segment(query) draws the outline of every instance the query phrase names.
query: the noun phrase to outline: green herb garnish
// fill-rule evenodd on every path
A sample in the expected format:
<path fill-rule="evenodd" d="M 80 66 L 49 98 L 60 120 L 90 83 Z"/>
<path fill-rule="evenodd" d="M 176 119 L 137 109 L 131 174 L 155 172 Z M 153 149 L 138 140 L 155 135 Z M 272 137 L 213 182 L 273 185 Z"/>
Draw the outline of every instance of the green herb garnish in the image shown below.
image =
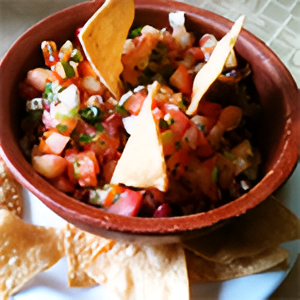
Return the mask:
<path fill-rule="evenodd" d="M 79 141 L 83 143 L 86 143 L 87 144 L 93 141 L 93 137 L 87 134 L 83 134 L 81 135 L 80 136 Z"/>
<path fill-rule="evenodd" d="M 142 34 L 141 33 L 141 32 L 144 26 L 140 26 L 142 27 L 138 27 L 134 29 L 129 32 L 128 37 L 130 39 L 132 39 Z"/>
<path fill-rule="evenodd" d="M 88 107 L 79 111 L 79 113 L 82 119 L 89 123 L 93 123 L 99 120 L 101 116 L 101 112 L 99 108 L 95 106 L 90 106 L 92 107 Z"/>

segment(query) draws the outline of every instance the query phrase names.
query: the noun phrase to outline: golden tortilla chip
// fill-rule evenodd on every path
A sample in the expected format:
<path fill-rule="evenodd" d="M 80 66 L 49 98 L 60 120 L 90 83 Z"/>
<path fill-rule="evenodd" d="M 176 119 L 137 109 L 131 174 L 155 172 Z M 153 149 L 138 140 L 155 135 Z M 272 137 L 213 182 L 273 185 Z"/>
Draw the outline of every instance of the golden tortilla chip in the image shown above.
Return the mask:
<path fill-rule="evenodd" d="M 193 87 L 191 102 L 186 112 L 187 115 L 192 115 L 196 113 L 199 103 L 202 97 L 211 85 L 217 78 L 222 72 L 225 64 L 236 42 L 238 36 L 243 26 L 245 16 L 241 16 L 235 23 L 232 27 L 230 31 L 218 42 L 212 54 L 207 63 L 203 66 L 197 74 L 194 80 Z"/>
<path fill-rule="evenodd" d="M 4 209 L 0 209 L 0 267 L 0 293 L 4 299 L 12 295 L 20 290 L 23 285 L 40 272 L 47 269 L 56 263 L 64 254 L 63 239 L 62 232 L 53 228 L 47 228 L 39 226 L 35 226 L 24 222 L 12 213 Z"/>
<path fill-rule="evenodd" d="M 186 256 L 189 280 L 193 283 L 208 282 L 225 280 L 250 275 L 266 271 L 276 266 L 282 265 L 287 266 L 287 262 L 289 257 L 289 252 L 283 248 L 277 247 L 265 250 L 260 253 L 250 257 L 242 257 L 234 260 L 227 264 L 224 264 L 207 260 L 197 255 L 190 251 L 186 251 Z"/>
<path fill-rule="evenodd" d="M 151 109 L 152 101 L 160 86 L 158 82 L 154 82 L 151 86 L 148 87 L 148 95 L 144 102 L 141 110 L 135 121 L 135 126 L 126 144 L 123 152 L 118 162 L 111 180 L 111 184 L 119 184 L 119 183 L 138 188 L 155 187 L 162 191 L 166 191 L 168 186 L 168 181 L 166 165 L 164 157 L 162 143 L 160 133 Z"/>
<path fill-rule="evenodd" d="M 230 263 L 235 260 L 244 257 L 252 257 L 267 249 L 276 247 L 282 243 L 300 238 L 300 219 L 281 203 L 272 196 L 256 207 L 245 214 L 231 219 L 227 224 L 207 234 L 196 238 L 183 241 L 184 247 L 209 260 L 222 263 Z"/>
<path fill-rule="evenodd" d="M 114 245 L 114 241 L 103 238 L 80 230 L 67 224 L 65 235 L 65 252 L 67 257 L 68 269 L 68 281 L 70 287 L 89 287 L 97 284 L 94 280 L 87 275 L 84 271 L 85 266 L 92 257 L 99 254 L 104 251 L 108 251 Z"/>
<path fill-rule="evenodd" d="M 100 284 L 102 284 L 119 296 L 123 300 L 138 300 L 142 299 L 144 300 L 163 299 L 182 300 L 189 299 L 189 286 L 187 274 L 184 250 L 180 244 L 162 245 L 156 246 L 144 245 L 140 246 L 131 244 L 116 243 L 112 249 L 90 261 L 86 268 L 87 274 Z"/>
<path fill-rule="evenodd" d="M 4 208 L 10 211 L 19 216 L 21 216 L 23 211 L 22 186 L 14 179 L 14 178 L 7 168 L 3 160 L 0 157 L 0 209 Z"/>
<path fill-rule="evenodd" d="M 123 70 L 123 66 L 121 62 L 123 47 L 134 18 L 135 9 L 133 0 L 107 0 L 100 8 L 87 22 L 80 32 L 79 38 L 87 58 L 91 64 L 94 70 L 104 84 L 117 99 L 120 99 L 122 93 L 123 87 L 122 83 L 119 77 Z"/>

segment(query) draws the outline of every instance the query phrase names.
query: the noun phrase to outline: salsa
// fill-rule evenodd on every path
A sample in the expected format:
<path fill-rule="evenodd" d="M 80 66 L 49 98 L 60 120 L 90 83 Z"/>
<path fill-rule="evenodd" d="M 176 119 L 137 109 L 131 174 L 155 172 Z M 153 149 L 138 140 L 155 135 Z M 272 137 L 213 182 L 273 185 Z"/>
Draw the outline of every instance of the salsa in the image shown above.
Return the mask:
<path fill-rule="evenodd" d="M 224 70 L 202 99 L 194 116 L 188 116 L 185 112 L 190 102 L 194 78 L 197 73 L 207 62 L 217 43 L 216 38 L 209 33 L 197 38 L 183 27 L 159 30 L 147 25 L 131 30 L 124 46 L 122 57 L 123 70 L 121 77 L 124 87 L 124 93 L 120 100 L 115 99 L 96 74 L 84 54 L 77 36 L 81 28 L 76 31 L 74 40 L 65 42 L 59 49 L 54 41 L 44 41 L 41 46 L 46 66 L 29 71 L 26 78 L 20 85 L 20 94 L 26 101 L 26 115 L 22 122 L 24 136 L 21 140 L 21 146 L 24 153 L 32 163 L 35 170 L 61 191 L 81 201 L 113 213 L 129 216 L 150 217 L 165 217 L 192 214 L 210 210 L 235 199 L 250 190 L 258 179 L 261 159 L 259 151 L 255 146 L 255 122 L 259 114 L 260 107 L 255 97 L 250 96 L 248 85 L 250 81 L 251 68 L 233 52 L 228 57 Z M 164 193 L 155 188 L 138 189 L 120 184 L 110 184 L 114 170 L 129 137 L 132 121 L 139 113 L 147 94 L 147 86 L 155 81 L 161 85 L 152 105 L 152 111 L 160 131 L 169 182 L 168 190 Z"/>

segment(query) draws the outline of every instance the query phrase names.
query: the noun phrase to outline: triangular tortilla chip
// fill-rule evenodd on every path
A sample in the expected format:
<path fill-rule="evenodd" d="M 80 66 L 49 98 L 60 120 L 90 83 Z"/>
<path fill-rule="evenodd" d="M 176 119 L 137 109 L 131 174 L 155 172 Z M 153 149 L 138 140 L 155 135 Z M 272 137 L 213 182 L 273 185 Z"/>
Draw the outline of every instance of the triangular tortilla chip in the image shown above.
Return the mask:
<path fill-rule="evenodd" d="M 184 246 L 195 253 L 209 260 L 222 263 L 229 263 L 239 258 L 246 257 L 251 257 L 256 255 L 267 249 L 277 246 L 285 242 L 294 240 L 300 238 L 300 220 L 286 207 L 273 197 L 271 197 L 256 207 L 245 214 L 231 219 L 227 224 L 207 234 L 196 238 L 183 241 Z"/>
<path fill-rule="evenodd" d="M 107 0 L 93 16 L 92 16 L 81 30 L 79 35 L 79 39 L 86 55 L 94 70 L 104 84 L 117 99 L 120 99 L 123 88 L 122 83 L 119 77 L 123 70 L 123 66 L 121 62 L 121 58 L 124 44 L 133 21 L 135 9 L 133 0 Z"/>
<path fill-rule="evenodd" d="M 90 262 L 86 269 L 87 274 L 100 284 L 103 285 L 116 294 L 123 300 L 147 300 L 160 299 L 185 300 L 189 299 L 189 289 L 184 250 L 180 244 L 157 245 L 158 246 L 146 245 L 137 246 L 139 245 L 116 243 L 112 249 L 92 260 Z"/>
<path fill-rule="evenodd" d="M 84 271 L 85 266 L 92 257 L 110 249 L 111 249 L 115 242 L 80 230 L 68 224 L 65 233 L 65 252 L 67 257 L 68 269 L 68 282 L 70 287 L 89 287 L 97 284 L 94 280 L 87 275 Z"/>
<path fill-rule="evenodd" d="M 200 70 L 197 74 L 194 80 L 193 87 L 191 102 L 186 112 L 187 115 L 192 115 L 196 113 L 199 103 L 202 97 L 211 85 L 217 78 L 221 74 L 228 57 L 230 54 L 235 44 L 240 31 L 242 28 L 244 22 L 245 16 L 241 16 L 235 23 L 232 27 L 230 31 L 218 42 L 211 56 L 206 64 Z"/>
<path fill-rule="evenodd" d="M 130 186 L 140 188 L 155 187 L 162 191 L 167 191 L 168 181 L 165 159 L 164 159 L 162 143 L 158 127 L 151 110 L 152 101 L 160 86 L 157 81 L 148 87 L 148 95 L 144 102 L 141 110 L 135 121 L 135 126 L 126 144 L 123 152 L 118 162 L 111 180 L 112 185 L 121 183 Z"/>
<path fill-rule="evenodd" d="M 3 160 L 0 157 L 0 208 L 4 208 L 14 213 L 19 216 L 21 216 L 23 211 L 22 187 L 15 179 L 11 173 L 10 173 L 5 164 Z"/>
<path fill-rule="evenodd" d="M 47 228 L 26 223 L 12 213 L 4 209 L 0 209 L 0 214 L 0 293 L 5 298 L 15 293 L 21 289 L 26 282 L 42 271 L 47 269 L 56 263 L 60 258 L 64 256 L 63 237 L 62 232 L 53 228 Z"/>
<path fill-rule="evenodd" d="M 239 277 L 250 275 L 268 270 L 277 266 L 281 265 L 286 267 L 289 256 L 289 252 L 283 248 L 277 247 L 262 251 L 262 252 L 253 256 L 239 258 L 227 264 L 224 264 L 207 260 L 189 251 L 186 251 L 186 256 L 189 280 L 194 283 L 217 281 L 226 280 Z"/>

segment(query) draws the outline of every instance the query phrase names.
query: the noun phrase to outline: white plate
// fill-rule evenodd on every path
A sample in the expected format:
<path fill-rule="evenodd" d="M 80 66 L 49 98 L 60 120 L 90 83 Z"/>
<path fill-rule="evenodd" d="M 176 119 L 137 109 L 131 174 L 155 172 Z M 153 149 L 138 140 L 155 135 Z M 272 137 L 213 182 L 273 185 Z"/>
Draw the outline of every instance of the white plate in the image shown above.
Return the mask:
<path fill-rule="evenodd" d="M 210 300 L 260 300 L 267 299 L 276 289 L 279 286 L 294 264 L 299 250 L 299 243 L 295 241 L 283 245 L 291 252 L 290 261 L 290 268 L 286 271 L 268 272 L 220 282 L 215 282 L 203 284 L 195 284 L 191 285 L 191 300 L 201 299 Z M 23 290 L 13 297 L 14 300 L 54 300 L 80 300 L 85 299 L 108 299 L 113 300 L 118 298 L 100 286 L 82 289 L 78 288 L 69 288 L 67 281 L 67 265 L 65 257 L 59 261 L 56 265 L 32 279 L 23 289 Z M 65 221 L 56 215 L 34 196 L 24 189 L 25 203 L 24 220 L 37 225 L 61 227 L 65 226 Z M 300 188 L 298 183 L 300 182 L 300 165 L 298 165 L 296 171 L 282 189 L 275 194 L 280 199 L 299 216 L 300 210 L 298 201 L 300 194 Z"/>

